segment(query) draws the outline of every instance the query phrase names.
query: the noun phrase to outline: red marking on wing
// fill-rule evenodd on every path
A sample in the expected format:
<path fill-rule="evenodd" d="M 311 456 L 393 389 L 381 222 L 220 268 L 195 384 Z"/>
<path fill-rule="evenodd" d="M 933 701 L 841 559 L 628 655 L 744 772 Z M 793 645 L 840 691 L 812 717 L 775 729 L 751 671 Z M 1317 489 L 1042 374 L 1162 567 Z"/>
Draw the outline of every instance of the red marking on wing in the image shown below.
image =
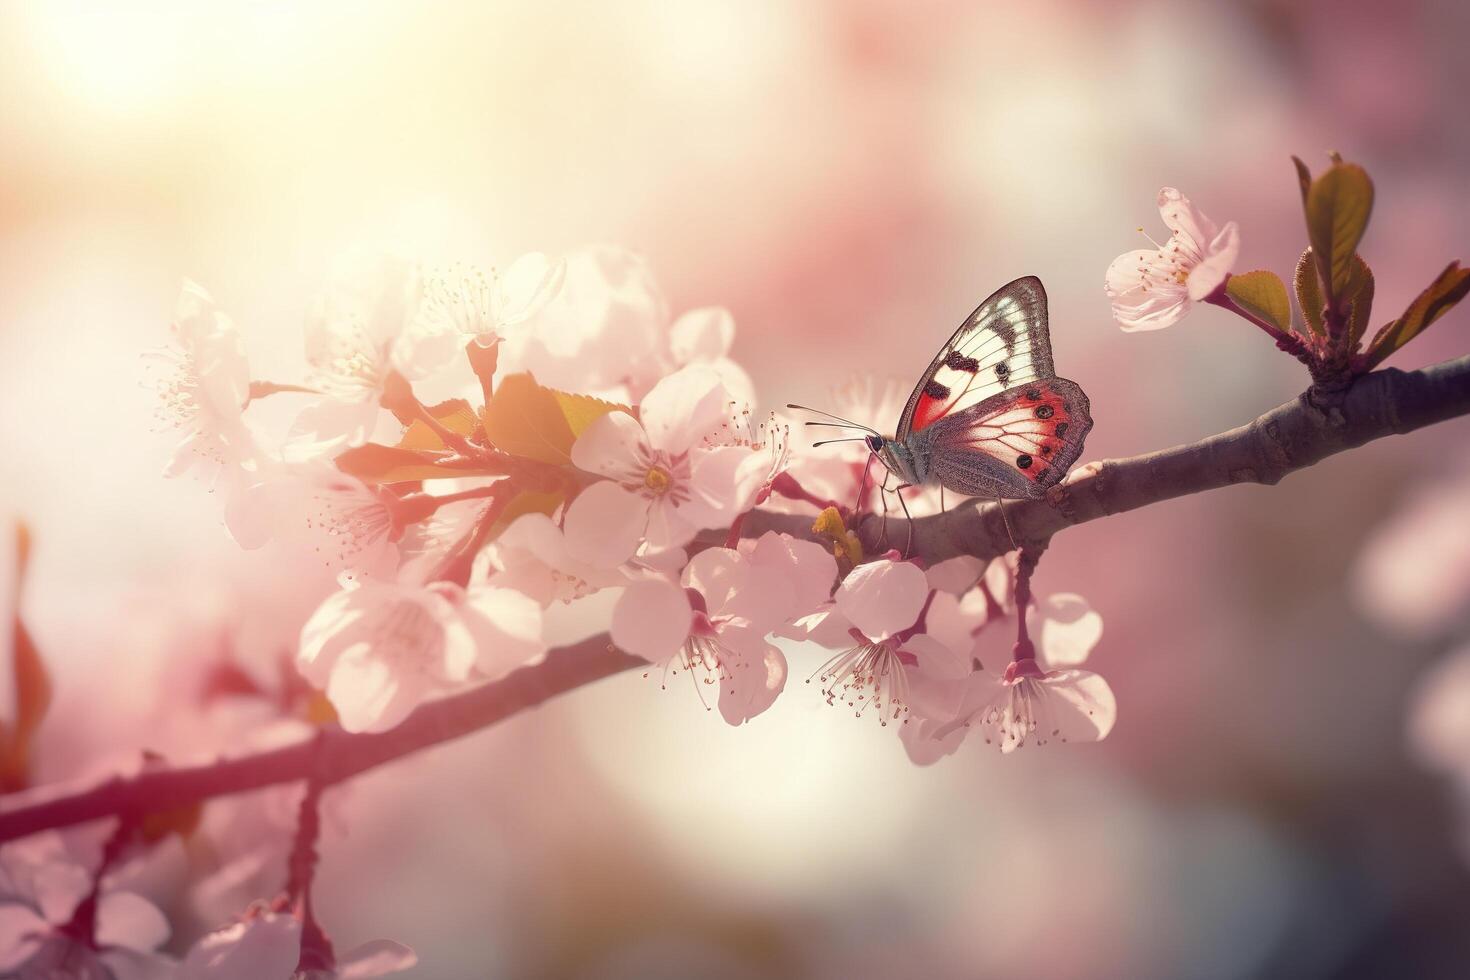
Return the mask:
<path fill-rule="evenodd" d="M 912 424 L 912 431 L 919 431 L 941 418 L 945 415 L 947 402 L 935 399 L 926 393 L 921 394 L 915 408 Z"/>
<path fill-rule="evenodd" d="M 1016 389 L 1012 398 L 985 417 L 976 420 L 959 442 L 1005 463 L 1032 483 L 1043 482 L 1054 464 L 1070 465 L 1068 446 L 1085 433 L 1080 429 L 1086 422 L 1075 416 L 1065 396 L 1043 381 Z"/>

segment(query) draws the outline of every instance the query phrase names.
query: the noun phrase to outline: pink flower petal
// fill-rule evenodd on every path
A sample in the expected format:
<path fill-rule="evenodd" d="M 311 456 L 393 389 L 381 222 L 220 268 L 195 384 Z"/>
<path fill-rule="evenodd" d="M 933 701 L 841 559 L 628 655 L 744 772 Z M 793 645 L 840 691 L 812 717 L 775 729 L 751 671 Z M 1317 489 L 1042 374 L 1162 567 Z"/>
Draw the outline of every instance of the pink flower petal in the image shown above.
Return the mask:
<path fill-rule="evenodd" d="M 490 587 L 479 587 L 468 591 L 460 611 L 472 634 L 477 653 L 476 664 L 481 674 L 490 679 L 497 678 L 520 666 L 537 661 L 545 653 L 546 645 L 542 638 L 542 609 L 538 603 L 526 595 L 509 589 Z"/>
<path fill-rule="evenodd" d="M 1079 595 L 1068 593 L 1057 593 L 1042 598 L 1028 610 L 1028 625 L 1045 666 L 1050 668 L 1071 667 L 1083 663 L 1101 638 L 1103 627 L 1102 617 Z"/>
<path fill-rule="evenodd" d="M 643 537 L 648 523 L 649 501 L 610 481 L 596 483 L 582 491 L 566 510 L 564 526 L 568 551 L 578 559 L 600 567 L 609 568 L 622 564 L 634 553 Z"/>
<path fill-rule="evenodd" d="M 788 676 L 787 662 L 780 650 L 760 640 L 754 631 L 744 631 L 747 635 L 744 642 L 731 630 L 729 635 L 721 634 L 724 642 L 740 647 L 743 663 L 730 672 L 732 676 L 720 684 L 719 709 L 726 723 L 739 726 L 768 709 L 783 690 Z"/>
<path fill-rule="evenodd" d="M 423 684 L 422 679 L 398 675 L 384 660 L 371 655 L 365 644 L 359 644 L 345 652 L 338 660 L 328 680 L 325 693 L 336 710 L 343 729 L 350 732 L 383 731 L 393 727 L 405 718 L 418 702 Z"/>
<path fill-rule="evenodd" d="M 99 945 L 120 947 L 141 952 L 150 952 L 166 942 L 170 934 L 169 923 L 160 910 L 142 896 L 127 891 L 104 891 L 99 899 L 97 908 L 96 937 Z"/>
<path fill-rule="evenodd" d="M 665 661 L 679 651 L 689 635 L 692 611 L 683 589 L 671 582 L 661 579 L 649 579 L 629 585 L 614 607 L 610 632 L 614 645 L 652 662 Z"/>
<path fill-rule="evenodd" d="M 727 548 L 708 548 L 691 558 L 683 571 L 682 580 L 686 587 L 695 589 L 704 597 L 707 609 L 712 616 L 720 613 L 729 601 L 746 588 L 749 577 L 749 561 L 737 552 Z"/>
<path fill-rule="evenodd" d="M 916 620 L 929 591 L 925 574 L 914 564 L 883 559 L 860 565 L 850 573 L 836 592 L 835 599 L 837 606 L 852 624 L 871 640 L 880 641 L 912 626 Z"/>
<path fill-rule="evenodd" d="M 1226 224 L 1216 237 L 1209 242 L 1204 259 L 1190 271 L 1187 278 L 1188 295 L 1192 301 L 1199 301 L 1213 293 L 1227 280 L 1239 256 L 1240 246 L 1239 229 L 1235 221 Z"/>
<path fill-rule="evenodd" d="M 643 473 L 636 472 L 647 441 L 643 427 L 631 416 L 624 412 L 610 412 L 593 421 L 574 443 L 571 452 L 572 463 L 580 469 L 626 482 L 636 477 L 640 483 Z"/>
<path fill-rule="evenodd" d="M 1157 201 L 1161 217 L 1173 235 L 1179 238 L 1178 244 L 1189 253 L 1190 258 L 1196 260 L 1206 252 L 1207 246 L 1217 235 L 1216 225 L 1185 196 L 1175 188 L 1165 187 L 1158 192 Z"/>
<path fill-rule="evenodd" d="M 52 927 L 29 906 L 13 903 L 0 904 L 0 970 L 12 971 L 32 956 L 40 946 L 43 937 L 50 933 Z"/>
<path fill-rule="evenodd" d="M 1144 331 L 1166 328 L 1180 321 L 1189 311 L 1189 292 L 1186 285 L 1177 281 L 1172 267 L 1162 261 L 1157 250 L 1139 250 L 1122 254 L 1111 263 L 1105 275 L 1105 291 L 1111 299 L 1114 318 L 1125 331 Z"/>
<path fill-rule="evenodd" d="M 661 379 L 644 398 L 640 406 L 641 418 L 651 447 L 670 453 L 681 453 L 701 446 L 707 437 L 713 437 L 727 419 L 731 400 L 717 373 L 709 368 L 698 365 L 684 368 Z"/>
<path fill-rule="evenodd" d="M 412 968 L 418 964 L 417 954 L 406 945 L 390 940 L 377 940 L 359 945 L 338 959 L 337 975 L 340 980 L 359 980 L 388 975 Z"/>
<path fill-rule="evenodd" d="M 290 977 L 294 972 L 300 957 L 300 924 L 292 915 L 269 914 L 231 925 L 205 935 L 189 950 L 181 964 L 176 980 L 259 980 L 272 977 Z"/>

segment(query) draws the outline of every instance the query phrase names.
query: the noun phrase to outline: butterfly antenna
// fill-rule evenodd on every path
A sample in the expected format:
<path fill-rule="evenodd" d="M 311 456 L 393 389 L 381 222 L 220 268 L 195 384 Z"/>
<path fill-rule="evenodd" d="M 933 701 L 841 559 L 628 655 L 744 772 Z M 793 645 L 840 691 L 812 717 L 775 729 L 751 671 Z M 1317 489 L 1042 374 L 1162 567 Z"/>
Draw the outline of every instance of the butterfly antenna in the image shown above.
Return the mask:
<path fill-rule="evenodd" d="M 833 421 L 829 423 L 807 422 L 808 425 L 827 425 L 834 424 L 858 429 L 878 435 L 876 430 L 825 411 L 792 403 L 787 403 L 786 408 L 809 412 Z"/>
<path fill-rule="evenodd" d="M 849 437 L 842 438 L 823 440 L 812 443 L 813 448 L 819 447 L 830 444 L 858 441 L 860 442 L 865 441 L 865 437 Z"/>
<path fill-rule="evenodd" d="M 1005 511 L 1004 503 L 1002 497 L 996 496 L 995 499 L 1013 551 L 1019 551 L 1019 547 L 1015 539 Z"/>

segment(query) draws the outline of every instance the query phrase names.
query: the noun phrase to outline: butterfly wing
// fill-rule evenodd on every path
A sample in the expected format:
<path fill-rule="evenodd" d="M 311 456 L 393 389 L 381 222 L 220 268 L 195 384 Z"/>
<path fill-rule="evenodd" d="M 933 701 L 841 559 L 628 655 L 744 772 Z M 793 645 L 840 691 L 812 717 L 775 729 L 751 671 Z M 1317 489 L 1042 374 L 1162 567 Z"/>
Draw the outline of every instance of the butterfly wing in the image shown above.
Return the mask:
<path fill-rule="evenodd" d="M 1043 378 L 996 394 L 975 405 L 938 419 L 912 440 L 928 453 L 930 479 L 961 494 L 1013 499 L 1042 497 L 1047 489 L 1059 482 L 1080 456 L 1086 436 L 1092 425 L 1088 398 L 1079 386 L 1066 378 Z"/>
<path fill-rule="evenodd" d="M 1055 375 L 1049 341 L 1046 292 L 1039 279 L 1029 275 L 1006 284 L 980 304 L 950 338 L 920 378 L 901 416 L 895 439 L 901 442 L 947 417 L 961 413 L 1006 390 Z"/>

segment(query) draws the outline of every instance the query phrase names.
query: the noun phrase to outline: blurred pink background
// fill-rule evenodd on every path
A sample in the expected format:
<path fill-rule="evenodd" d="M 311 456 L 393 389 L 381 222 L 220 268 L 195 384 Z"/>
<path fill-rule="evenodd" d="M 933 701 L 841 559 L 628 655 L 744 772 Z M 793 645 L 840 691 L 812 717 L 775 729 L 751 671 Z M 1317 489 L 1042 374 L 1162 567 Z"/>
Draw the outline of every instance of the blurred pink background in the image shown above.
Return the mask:
<path fill-rule="evenodd" d="M 1391 317 L 1451 258 L 1470 256 L 1470 130 L 1463 118 L 1470 8 L 1456 2 L 922 4 L 645 1 L 624 3 L 37 3 L 0 6 L 0 508 L 31 522 L 37 544 L 25 611 L 58 676 L 60 701 L 44 735 L 48 777 L 147 739 L 169 692 L 161 651 L 186 641 L 208 649 L 211 617 L 287 616 L 268 575 L 228 539 L 208 486 L 158 476 L 172 442 L 156 432 L 138 352 L 162 342 L 181 277 L 202 281 L 247 333 L 256 375 L 289 381 L 299 369 L 301 316 L 335 255 L 361 240 L 485 264 L 595 241 L 623 242 L 647 253 L 677 309 L 722 303 L 737 316 L 736 350 L 765 403 L 813 402 L 853 375 L 914 377 L 975 302 L 1012 277 L 1036 273 L 1049 287 L 1058 371 L 1086 385 L 1096 421 L 1085 458 L 1136 454 L 1234 427 L 1298 393 L 1306 373 L 1242 321 L 1208 308 L 1167 332 L 1125 335 L 1111 322 L 1101 280 L 1109 260 L 1158 230 L 1155 191 L 1177 185 L 1215 219 L 1241 222 L 1244 267 L 1289 272 L 1305 240 L 1289 153 L 1321 167 L 1330 148 L 1368 167 L 1379 195 L 1363 252 L 1378 276 L 1376 323 Z M 1405 696 L 1445 641 L 1400 638 L 1364 620 L 1347 587 L 1362 542 L 1416 487 L 1466 464 L 1464 420 L 1335 458 L 1272 489 L 1246 485 L 1069 530 L 1049 550 L 1037 586 L 1085 594 L 1108 624 L 1092 662 L 1118 693 L 1118 727 L 1104 744 L 994 758 L 975 743 L 929 770 L 910 766 L 897 739 L 794 685 L 768 714 L 736 731 L 635 673 L 356 783 L 325 853 L 319 911 L 342 945 L 388 935 L 420 951 L 419 977 L 1450 977 L 1470 971 L 1470 888 L 1450 789 L 1408 756 Z M 1393 361 L 1405 369 L 1465 352 L 1466 312 L 1457 311 Z"/>

